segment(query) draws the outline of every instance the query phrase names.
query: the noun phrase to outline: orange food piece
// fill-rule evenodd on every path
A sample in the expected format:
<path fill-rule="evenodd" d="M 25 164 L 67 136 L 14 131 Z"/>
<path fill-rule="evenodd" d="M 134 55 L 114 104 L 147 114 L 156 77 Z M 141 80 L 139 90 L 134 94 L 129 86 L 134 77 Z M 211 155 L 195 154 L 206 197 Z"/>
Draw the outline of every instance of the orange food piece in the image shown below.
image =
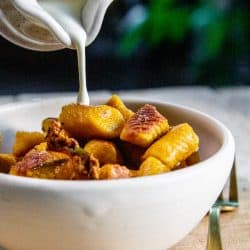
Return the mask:
<path fill-rule="evenodd" d="M 23 156 L 30 150 L 35 146 L 39 144 L 45 140 L 45 137 L 43 133 L 37 132 L 31 132 L 19 131 L 16 133 L 15 142 L 13 148 L 13 154 L 17 157 Z"/>
<path fill-rule="evenodd" d="M 95 139 L 97 140 L 91 140 L 84 146 L 83 150 L 89 154 L 91 154 L 96 158 L 98 159 L 101 165 L 103 165 L 107 163 L 116 164 L 122 164 L 122 158 L 120 153 L 116 146 L 113 142 L 103 140 L 99 140 Z"/>
<path fill-rule="evenodd" d="M 90 158 L 90 169 L 89 178 L 98 180 L 103 179 L 112 179 L 127 178 L 131 177 L 131 174 L 129 169 L 125 166 L 124 166 L 117 164 L 106 164 L 101 167 L 100 167 L 98 159 L 91 155 Z"/>
<path fill-rule="evenodd" d="M 156 139 L 165 133 L 166 133 L 169 128 L 168 120 L 160 114 L 154 106 L 146 104 L 135 113 L 125 124 L 120 135 L 120 139 L 142 147 L 147 147 Z"/>
<path fill-rule="evenodd" d="M 5 154 L 1 153 L 0 156 L 0 173 L 8 173 L 10 169 L 10 168 L 13 164 L 14 166 L 16 162 L 16 160 L 13 154 Z"/>
<path fill-rule="evenodd" d="M 165 135 L 150 146 L 145 153 L 142 158 L 145 160 L 147 157 L 152 156 L 162 161 L 169 169 L 173 169 L 176 166 L 181 162 L 185 160 L 191 155 L 198 150 L 199 146 L 199 139 L 190 125 L 186 123 L 178 125 L 174 127 Z"/>
<path fill-rule="evenodd" d="M 69 132 L 72 137 L 81 139 L 88 138 L 97 138 L 108 139 L 112 138 L 119 137 L 121 131 L 124 125 L 124 119 L 121 113 L 116 109 L 112 107 L 105 105 L 93 106 L 89 106 L 77 104 L 70 104 L 63 107 L 59 119 L 62 124 L 64 129 Z"/>
<path fill-rule="evenodd" d="M 100 169 L 99 179 L 112 179 L 129 178 L 130 176 L 130 171 L 126 166 L 122 166 L 118 164 L 104 164 Z"/>
<path fill-rule="evenodd" d="M 128 109 L 119 96 L 115 95 L 111 95 L 113 96 L 108 100 L 107 105 L 115 108 L 119 110 L 123 116 L 126 121 L 135 113 L 132 110 Z"/>
<path fill-rule="evenodd" d="M 143 176 L 159 174 L 163 173 L 168 172 L 171 170 L 159 160 L 157 158 L 150 156 L 144 160 L 140 166 L 138 173 L 137 171 L 137 176 Z"/>
<path fill-rule="evenodd" d="M 87 172 L 83 163 L 82 164 L 80 156 L 75 156 L 71 157 L 65 153 L 49 151 L 42 151 L 32 150 L 25 155 L 23 159 L 10 168 L 10 174 L 14 175 L 30 177 L 50 179 L 70 179 L 68 180 L 77 179 L 82 179 L 87 178 Z"/>

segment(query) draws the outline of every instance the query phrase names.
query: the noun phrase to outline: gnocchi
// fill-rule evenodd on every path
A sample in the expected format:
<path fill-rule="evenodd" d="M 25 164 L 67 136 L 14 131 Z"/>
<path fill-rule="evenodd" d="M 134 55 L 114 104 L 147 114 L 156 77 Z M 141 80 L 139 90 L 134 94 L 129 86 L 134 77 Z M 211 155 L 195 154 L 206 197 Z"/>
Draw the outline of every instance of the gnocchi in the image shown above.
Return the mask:
<path fill-rule="evenodd" d="M 184 123 L 173 126 L 169 124 L 168 119 L 161 114 L 155 106 L 147 104 L 136 110 L 130 110 L 117 95 L 113 95 L 106 104 L 95 106 L 89 106 L 77 104 L 68 104 L 63 107 L 58 117 L 47 118 L 41 122 L 41 132 L 33 132 L 17 131 L 12 153 L 6 154 L 0 153 L 0 172 L 7 173 L 13 175 L 40 178 L 74 180 L 96 180 L 130 178 L 164 173 L 193 165 L 199 161 L 199 138 L 190 124 Z"/>

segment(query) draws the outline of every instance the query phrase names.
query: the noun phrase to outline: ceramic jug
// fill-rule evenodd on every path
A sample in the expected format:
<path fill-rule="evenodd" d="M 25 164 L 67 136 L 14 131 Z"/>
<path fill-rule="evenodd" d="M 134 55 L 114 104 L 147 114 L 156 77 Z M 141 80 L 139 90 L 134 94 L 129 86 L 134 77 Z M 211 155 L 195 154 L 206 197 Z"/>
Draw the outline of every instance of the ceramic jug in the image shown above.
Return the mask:
<path fill-rule="evenodd" d="M 66 47 L 72 48 L 72 44 L 68 35 L 52 16 L 43 9 L 39 3 L 40 0 L 0 0 L 0 34 L 8 40 L 15 44 L 28 49 L 42 51 L 50 51 L 62 49 Z M 113 0 L 81 0 L 81 23 L 87 35 L 86 46 L 90 44 L 96 37 L 99 32 L 106 10 Z M 79 0 L 70 0 L 73 1 L 78 1 L 79 4 Z"/>

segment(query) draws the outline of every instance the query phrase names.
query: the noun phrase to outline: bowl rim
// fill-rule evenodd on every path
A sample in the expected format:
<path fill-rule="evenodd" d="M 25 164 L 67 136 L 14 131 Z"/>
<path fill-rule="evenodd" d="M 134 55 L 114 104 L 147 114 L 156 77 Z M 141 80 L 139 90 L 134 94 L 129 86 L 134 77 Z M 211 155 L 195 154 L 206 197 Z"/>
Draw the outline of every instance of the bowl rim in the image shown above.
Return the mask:
<path fill-rule="evenodd" d="M 192 175 L 203 170 L 203 165 L 207 165 L 211 164 L 225 154 L 229 148 L 234 154 L 235 150 L 235 143 L 231 132 L 224 124 L 215 118 L 194 108 L 170 102 L 160 101 L 156 101 L 153 99 L 122 97 L 121 94 L 122 100 L 126 103 L 134 103 L 143 105 L 144 103 L 159 105 L 165 105 L 169 107 L 177 108 L 194 114 L 204 118 L 212 123 L 220 133 L 222 136 L 222 144 L 218 150 L 212 155 L 206 159 L 189 167 L 173 171 L 166 173 L 148 176 L 144 176 L 135 178 L 129 178 L 110 180 L 57 180 L 43 179 L 9 175 L 9 174 L 0 173 L 0 183 L 4 182 L 13 186 L 43 189 L 68 189 L 66 190 L 75 189 L 94 189 L 120 187 L 137 186 L 138 184 L 149 185 L 156 182 L 171 182 L 176 180 L 176 178 L 184 178 L 188 175 Z M 62 101 L 66 104 L 73 101 L 73 96 L 68 96 L 64 97 L 50 97 L 45 100 L 37 98 L 30 101 L 19 101 L 0 105 L 0 114 L 8 110 L 33 105 L 38 105 L 42 103 L 46 103 L 51 102 L 52 104 L 56 101 Z M 91 102 L 100 103 L 106 103 L 107 98 L 96 97 L 91 99 Z"/>

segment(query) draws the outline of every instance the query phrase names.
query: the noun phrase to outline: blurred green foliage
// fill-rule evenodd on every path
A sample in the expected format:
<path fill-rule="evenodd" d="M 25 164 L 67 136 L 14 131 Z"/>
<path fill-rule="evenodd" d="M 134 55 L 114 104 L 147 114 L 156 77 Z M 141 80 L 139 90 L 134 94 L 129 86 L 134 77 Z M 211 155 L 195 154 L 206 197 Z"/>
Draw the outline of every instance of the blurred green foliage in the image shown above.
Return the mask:
<path fill-rule="evenodd" d="M 230 67 L 242 56 L 249 54 L 249 49 L 250 39 L 249 35 L 250 31 L 250 14 L 245 1 L 214 0 L 208 1 L 203 0 L 197 1 L 154 0 L 150 0 L 143 4 L 147 14 L 145 19 L 139 24 L 131 27 L 125 31 L 120 40 L 119 47 L 119 55 L 125 57 L 132 56 L 142 44 L 150 51 L 164 43 L 168 43 L 182 46 L 183 41 L 188 40 L 191 44 L 191 48 L 187 49 L 186 53 L 188 58 L 187 66 L 194 77 L 198 82 L 205 79 L 208 81 L 215 81 L 220 84 L 224 84 L 232 81 L 233 77 L 230 73 Z"/>

